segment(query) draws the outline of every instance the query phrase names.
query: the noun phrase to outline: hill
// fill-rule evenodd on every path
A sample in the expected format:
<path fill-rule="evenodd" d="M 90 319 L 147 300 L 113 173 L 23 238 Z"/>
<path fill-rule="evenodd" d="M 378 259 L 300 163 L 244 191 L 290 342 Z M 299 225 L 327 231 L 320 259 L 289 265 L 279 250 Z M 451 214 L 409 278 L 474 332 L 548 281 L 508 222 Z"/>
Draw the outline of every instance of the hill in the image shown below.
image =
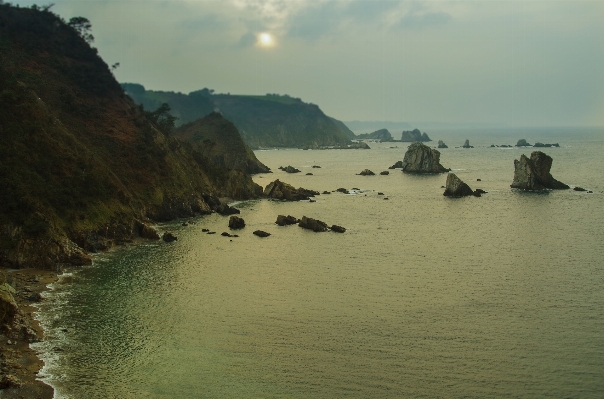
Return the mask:
<path fill-rule="evenodd" d="M 387 129 L 380 129 L 371 133 L 360 134 L 356 137 L 359 139 L 371 139 L 383 141 L 393 141 L 393 137 Z"/>
<path fill-rule="evenodd" d="M 178 118 L 177 124 L 185 124 L 205 116 L 214 111 L 218 111 L 236 126 L 246 144 L 254 149 L 269 147 L 303 147 L 314 148 L 350 144 L 355 134 L 341 122 L 324 114 L 317 105 L 305 103 L 299 99 L 286 95 L 269 94 L 265 95 L 241 95 L 217 94 L 206 88 L 188 94 L 160 91 L 146 90 L 142 85 L 131 83 L 123 83 L 122 86 L 126 92 L 136 103 L 141 104 L 147 109 L 155 109 L 162 103 L 167 103 Z"/>
<path fill-rule="evenodd" d="M 38 267 L 55 268 L 61 263 L 83 264 L 91 262 L 85 252 L 108 248 L 115 244 L 130 240 L 139 234 L 145 223 L 210 212 L 221 207 L 216 197 L 221 196 L 242 199 L 260 196 L 262 190 L 244 172 L 217 164 L 189 145 L 171 136 L 170 126 L 133 103 L 114 78 L 108 67 L 89 44 L 90 38 L 81 25 L 66 22 L 46 9 L 13 7 L 7 4 L 0 4 L 0 144 L 0 265 L 7 267 Z"/>

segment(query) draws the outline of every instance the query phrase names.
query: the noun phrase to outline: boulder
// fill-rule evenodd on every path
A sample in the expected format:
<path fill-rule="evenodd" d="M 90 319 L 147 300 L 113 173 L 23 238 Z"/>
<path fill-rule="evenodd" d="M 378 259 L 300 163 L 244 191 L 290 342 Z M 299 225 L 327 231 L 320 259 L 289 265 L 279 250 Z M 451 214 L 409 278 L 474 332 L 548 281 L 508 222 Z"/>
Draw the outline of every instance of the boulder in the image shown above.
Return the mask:
<path fill-rule="evenodd" d="M 366 176 L 372 176 L 376 174 L 372 171 L 368 169 L 366 169 L 362 171 L 357 175 Z"/>
<path fill-rule="evenodd" d="M 300 170 L 291 166 L 288 166 L 282 169 L 282 170 L 288 173 L 297 173 L 301 172 Z"/>
<path fill-rule="evenodd" d="M 403 161 L 397 161 L 395 164 L 388 168 L 391 169 L 402 168 L 403 166 Z"/>
<path fill-rule="evenodd" d="M 230 216 L 228 227 L 231 229 L 241 229 L 245 227 L 245 222 L 243 218 L 236 216 Z"/>
<path fill-rule="evenodd" d="M 519 147 L 528 146 L 532 146 L 525 140 L 527 139 L 521 139 L 517 142 L 516 146 Z"/>
<path fill-rule="evenodd" d="M 579 191 L 584 192 L 582 191 L 587 191 L 587 190 L 581 187 L 577 186 L 572 189 L 575 191 Z"/>
<path fill-rule="evenodd" d="M 308 198 L 316 195 L 320 195 L 319 192 L 302 188 L 301 187 L 297 189 L 292 186 L 277 179 L 267 185 L 264 191 L 264 196 L 269 198 L 290 201 L 310 200 Z"/>
<path fill-rule="evenodd" d="M 321 168 L 321 166 L 317 165 L 313 165 L 312 168 Z"/>
<path fill-rule="evenodd" d="M 0 323 L 5 324 L 11 324 L 15 315 L 17 314 L 18 310 L 18 306 L 13 296 L 16 292 L 14 288 L 6 282 L 0 284 Z"/>
<path fill-rule="evenodd" d="M 277 219 L 275 223 L 280 226 L 283 226 L 296 224 L 300 221 L 298 219 L 290 215 L 286 216 L 282 215 L 278 215 Z"/>
<path fill-rule="evenodd" d="M 474 194 L 473 190 L 453 173 L 449 173 L 446 182 L 445 187 L 444 196 L 453 197 L 457 197 L 470 196 Z"/>
<path fill-rule="evenodd" d="M 172 234 L 173 233 L 168 232 L 166 233 L 164 233 L 163 238 L 162 236 L 163 241 L 168 242 L 172 242 L 177 240 L 177 237 Z"/>
<path fill-rule="evenodd" d="M 438 143 L 438 148 L 448 148 L 448 146 L 441 140 L 439 140 Z"/>
<path fill-rule="evenodd" d="M 331 230 L 338 233 L 342 233 L 346 232 L 346 229 L 344 227 L 336 225 L 332 225 L 331 228 Z"/>
<path fill-rule="evenodd" d="M 467 138 L 462 146 L 462 148 L 475 148 L 469 144 L 469 140 Z"/>
<path fill-rule="evenodd" d="M 142 238 L 155 240 L 159 240 L 161 238 L 160 237 L 156 230 L 142 222 L 137 222 L 136 226 L 140 237 Z"/>
<path fill-rule="evenodd" d="M 271 235 L 270 233 L 260 230 L 257 230 L 252 233 L 255 235 L 263 238 L 266 237 L 267 237 Z"/>
<path fill-rule="evenodd" d="M 383 171 L 379 173 L 381 174 L 379 175 L 389 175 L 389 171 Z"/>
<path fill-rule="evenodd" d="M 303 228 L 311 230 L 315 232 L 324 232 L 328 230 L 328 228 L 327 224 L 319 220 L 303 216 L 301 220 L 299 221 L 298 225 Z"/>
<path fill-rule="evenodd" d="M 444 168 L 439 162 L 440 152 L 421 143 L 417 142 L 409 146 L 402 162 L 402 170 L 406 173 L 424 174 L 435 173 L 444 173 L 449 171 L 451 169 Z"/>
<path fill-rule="evenodd" d="M 227 216 L 236 214 L 240 214 L 240 210 L 236 208 L 232 207 L 227 204 L 221 203 L 220 205 L 215 208 L 216 212 L 224 216 Z"/>
<path fill-rule="evenodd" d="M 555 189 L 569 189 L 569 186 L 554 179 L 550 173 L 551 166 L 553 161 L 551 157 L 540 151 L 534 151 L 529 158 L 522 154 L 519 160 L 514 160 L 514 178 L 511 187 L 514 188 L 532 191 L 536 190 Z"/>
<path fill-rule="evenodd" d="M 339 188 L 335 191 L 340 192 L 345 194 L 349 194 L 349 191 L 347 189 L 343 188 Z"/>

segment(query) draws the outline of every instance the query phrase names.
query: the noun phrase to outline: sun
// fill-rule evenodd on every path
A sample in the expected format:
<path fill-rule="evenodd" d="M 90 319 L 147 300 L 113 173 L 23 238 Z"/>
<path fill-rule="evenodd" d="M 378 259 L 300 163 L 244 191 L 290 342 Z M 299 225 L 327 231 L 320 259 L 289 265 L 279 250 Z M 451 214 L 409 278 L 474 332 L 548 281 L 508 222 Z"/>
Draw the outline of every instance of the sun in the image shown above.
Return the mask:
<path fill-rule="evenodd" d="M 257 45 L 261 47 L 273 47 L 275 44 L 275 40 L 271 34 L 266 32 L 263 32 L 258 34 L 257 39 Z"/>

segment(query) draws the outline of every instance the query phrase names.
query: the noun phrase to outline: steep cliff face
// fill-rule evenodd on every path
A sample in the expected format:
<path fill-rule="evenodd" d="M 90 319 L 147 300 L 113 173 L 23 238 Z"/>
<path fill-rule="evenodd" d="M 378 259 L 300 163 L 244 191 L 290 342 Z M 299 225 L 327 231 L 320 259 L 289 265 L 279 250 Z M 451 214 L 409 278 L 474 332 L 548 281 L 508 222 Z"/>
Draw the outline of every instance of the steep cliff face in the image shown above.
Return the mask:
<path fill-rule="evenodd" d="M 217 165 L 225 167 L 229 169 L 239 169 L 251 174 L 258 173 L 267 173 L 271 170 L 258 160 L 253 152 L 243 141 L 236 127 L 219 113 L 211 113 L 210 115 L 184 125 L 174 131 L 174 136 L 184 141 L 191 143 L 194 149 L 198 151 Z"/>
<path fill-rule="evenodd" d="M 403 172 L 408 173 L 422 174 L 425 173 L 429 174 L 434 173 L 444 173 L 450 170 L 444 167 L 440 164 L 440 152 L 425 145 L 418 142 L 415 142 L 409 146 L 404 156 L 404 158 L 400 166 Z M 394 167 L 398 167 L 395 163 Z"/>
<path fill-rule="evenodd" d="M 123 92 L 105 63 L 76 31 L 51 12 L 0 5 L 0 150 L 0 265 L 15 267 L 52 267 L 58 263 L 89 263 L 82 250 L 92 239 L 108 243 L 126 240 L 137 234 L 135 221 L 183 216 L 210 209 L 202 194 L 248 198 L 262 192 L 245 173 L 236 175 L 157 128 Z"/>
<path fill-rule="evenodd" d="M 514 160 L 514 177 L 511 186 L 513 188 L 528 190 L 563 189 L 569 189 L 569 186 L 554 179 L 550 172 L 553 161 L 553 159 L 546 154 L 540 151 L 534 151 L 528 159 L 523 153 L 519 160 Z"/>

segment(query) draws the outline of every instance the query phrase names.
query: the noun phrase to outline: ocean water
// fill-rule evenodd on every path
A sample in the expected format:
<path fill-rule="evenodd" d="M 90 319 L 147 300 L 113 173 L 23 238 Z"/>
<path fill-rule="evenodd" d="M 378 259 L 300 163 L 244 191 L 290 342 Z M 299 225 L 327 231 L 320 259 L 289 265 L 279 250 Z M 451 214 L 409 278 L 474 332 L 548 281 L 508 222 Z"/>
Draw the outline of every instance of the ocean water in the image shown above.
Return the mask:
<path fill-rule="evenodd" d="M 442 196 L 446 175 L 412 176 L 393 169 L 388 176 L 357 176 L 365 167 L 379 173 L 404 157 L 406 143 L 370 143 L 372 150 L 275 150 L 255 152 L 275 173 L 254 176 L 255 181 L 264 186 L 275 179 L 317 191 L 358 188 L 355 194 L 319 195 L 314 202 L 283 203 L 263 200 L 238 203 L 247 226 L 234 238 L 219 236 L 228 229 L 228 217 L 213 215 L 195 219 L 193 224 L 182 226 L 180 221 L 157 227 L 178 236 L 176 243 L 141 243 L 96 256 L 93 266 L 70 270 L 49 291 L 37 314 L 47 332 L 45 341 L 36 345 L 46 363 L 41 378 L 56 388 L 56 398 L 563 398 L 602 398 L 604 394 L 604 237 L 603 129 L 488 130 L 484 131 L 428 131 L 433 140 L 443 139 L 451 148 L 441 150 L 441 162 L 474 189 L 481 188 L 489 192 L 480 198 L 451 199 Z M 542 149 L 554 159 L 551 173 L 559 181 L 593 190 L 592 194 L 570 190 L 532 193 L 510 190 L 514 160 L 534 149 L 488 148 L 492 144 L 515 144 L 520 137 L 532 142 L 559 142 L 561 147 Z M 316 233 L 293 226 L 281 227 L 274 224 L 278 214 L 312 217 L 348 228 L 346 233 Z M 290 175 L 276 168 L 291 165 L 303 171 Z M 257 228 L 273 234 L 266 239 L 251 235 Z M 475 149 L 457 149 L 468 138 Z M 212 236 L 202 232 L 202 227 L 218 232 Z"/>

